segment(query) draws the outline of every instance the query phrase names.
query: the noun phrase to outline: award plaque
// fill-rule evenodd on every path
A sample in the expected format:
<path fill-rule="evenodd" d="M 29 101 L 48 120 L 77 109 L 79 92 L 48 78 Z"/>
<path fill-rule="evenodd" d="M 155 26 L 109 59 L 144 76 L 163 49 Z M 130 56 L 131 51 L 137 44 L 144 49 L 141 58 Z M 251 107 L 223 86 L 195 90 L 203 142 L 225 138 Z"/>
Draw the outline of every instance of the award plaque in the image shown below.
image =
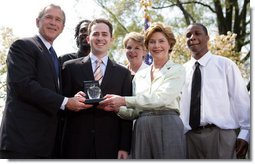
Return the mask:
<path fill-rule="evenodd" d="M 86 97 L 87 99 L 85 101 L 86 104 L 94 104 L 98 103 L 103 100 L 105 99 L 101 98 L 101 89 L 100 89 L 98 81 L 84 81 L 84 92 L 85 92 L 87 96 Z"/>

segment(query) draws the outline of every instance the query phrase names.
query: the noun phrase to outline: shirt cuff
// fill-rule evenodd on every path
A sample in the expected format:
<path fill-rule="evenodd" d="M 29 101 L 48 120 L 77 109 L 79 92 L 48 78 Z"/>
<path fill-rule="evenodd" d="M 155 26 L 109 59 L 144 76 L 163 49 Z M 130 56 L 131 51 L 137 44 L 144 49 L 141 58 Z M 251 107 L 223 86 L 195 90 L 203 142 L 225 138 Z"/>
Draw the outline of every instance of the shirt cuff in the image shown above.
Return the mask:
<path fill-rule="evenodd" d="M 132 96 L 125 96 L 125 100 L 127 108 L 128 107 L 132 107 L 133 105 L 134 103 L 135 105 L 135 101 L 136 101 L 134 97 Z"/>
<path fill-rule="evenodd" d="M 65 105 L 67 104 L 68 100 L 68 99 L 69 98 L 65 97 L 61 105 L 60 109 L 65 110 Z"/>
<path fill-rule="evenodd" d="M 127 120 L 132 120 L 136 119 L 139 115 L 139 111 L 129 108 L 128 108 L 125 106 L 120 106 L 119 112 L 117 112 L 117 115 L 121 118 Z"/>
<path fill-rule="evenodd" d="M 238 138 L 242 139 L 248 142 L 249 144 L 250 136 L 250 130 L 245 129 L 241 129 L 239 133 Z"/>

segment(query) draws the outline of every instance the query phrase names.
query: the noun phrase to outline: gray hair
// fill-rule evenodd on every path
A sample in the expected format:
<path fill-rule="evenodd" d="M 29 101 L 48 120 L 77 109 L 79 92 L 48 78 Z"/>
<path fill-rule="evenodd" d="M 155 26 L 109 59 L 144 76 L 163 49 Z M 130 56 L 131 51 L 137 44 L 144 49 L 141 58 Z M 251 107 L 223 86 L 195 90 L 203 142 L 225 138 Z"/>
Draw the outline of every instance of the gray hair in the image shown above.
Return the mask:
<path fill-rule="evenodd" d="M 51 4 L 46 6 L 39 12 L 38 17 L 38 18 L 42 18 L 44 16 L 45 12 L 48 7 L 57 8 L 61 10 L 63 14 L 63 18 L 64 16 L 63 21 L 63 23 L 64 25 L 66 20 L 65 13 L 59 5 Z"/>

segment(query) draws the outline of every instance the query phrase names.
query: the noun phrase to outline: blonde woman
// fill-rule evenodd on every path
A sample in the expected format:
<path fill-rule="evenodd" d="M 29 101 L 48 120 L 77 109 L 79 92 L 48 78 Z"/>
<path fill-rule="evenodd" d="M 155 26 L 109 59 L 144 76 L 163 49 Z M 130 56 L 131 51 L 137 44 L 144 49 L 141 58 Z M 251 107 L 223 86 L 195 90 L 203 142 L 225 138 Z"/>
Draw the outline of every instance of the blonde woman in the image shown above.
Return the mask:
<path fill-rule="evenodd" d="M 149 66 L 144 62 L 145 55 L 146 57 L 147 52 L 146 48 L 144 44 L 144 37 L 141 33 L 135 32 L 131 32 L 127 34 L 126 35 L 123 41 L 123 44 L 125 48 L 126 56 L 128 60 L 129 64 L 128 62 L 127 68 L 130 70 L 132 77 L 134 76 L 136 72 L 145 68 Z"/>

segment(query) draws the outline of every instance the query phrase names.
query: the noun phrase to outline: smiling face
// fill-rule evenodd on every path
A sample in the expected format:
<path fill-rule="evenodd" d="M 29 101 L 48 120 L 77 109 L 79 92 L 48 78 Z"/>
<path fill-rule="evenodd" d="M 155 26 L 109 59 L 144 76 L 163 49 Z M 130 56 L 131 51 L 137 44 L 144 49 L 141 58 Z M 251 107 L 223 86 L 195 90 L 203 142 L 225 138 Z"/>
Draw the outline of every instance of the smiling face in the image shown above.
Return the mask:
<path fill-rule="evenodd" d="M 106 55 L 109 48 L 110 47 L 113 40 L 112 36 L 111 35 L 110 30 L 108 25 L 104 23 L 96 23 L 91 26 L 91 31 L 88 37 L 87 36 L 87 40 L 90 44 L 92 53 L 97 56 L 101 58 L 105 56 Z"/>
<path fill-rule="evenodd" d="M 63 12 L 60 8 L 52 6 L 47 6 L 49 7 L 46 7 L 42 16 L 37 18 L 36 21 L 37 26 L 39 30 L 39 32 L 44 38 L 45 39 L 52 44 L 53 42 L 63 30 L 64 28 L 64 23 L 65 17 Z"/>
<path fill-rule="evenodd" d="M 196 59 L 198 60 L 200 58 L 205 54 L 208 52 L 208 45 L 209 37 L 207 33 L 203 30 L 202 26 L 198 25 L 189 25 L 186 31 L 186 43 L 189 49 L 192 53 L 192 56 Z"/>
<path fill-rule="evenodd" d="M 169 52 L 170 48 L 171 48 L 169 43 L 165 35 L 161 32 L 154 32 L 151 36 L 148 42 L 148 49 L 152 56 L 155 61 L 167 61 L 169 58 Z"/>
<path fill-rule="evenodd" d="M 140 45 L 142 44 L 132 39 L 129 39 L 126 44 L 125 50 L 126 48 L 126 54 L 127 58 L 130 63 L 135 64 L 135 63 L 139 65 L 141 65 L 144 59 L 144 57 L 147 53 L 143 46 L 144 45 Z"/>

